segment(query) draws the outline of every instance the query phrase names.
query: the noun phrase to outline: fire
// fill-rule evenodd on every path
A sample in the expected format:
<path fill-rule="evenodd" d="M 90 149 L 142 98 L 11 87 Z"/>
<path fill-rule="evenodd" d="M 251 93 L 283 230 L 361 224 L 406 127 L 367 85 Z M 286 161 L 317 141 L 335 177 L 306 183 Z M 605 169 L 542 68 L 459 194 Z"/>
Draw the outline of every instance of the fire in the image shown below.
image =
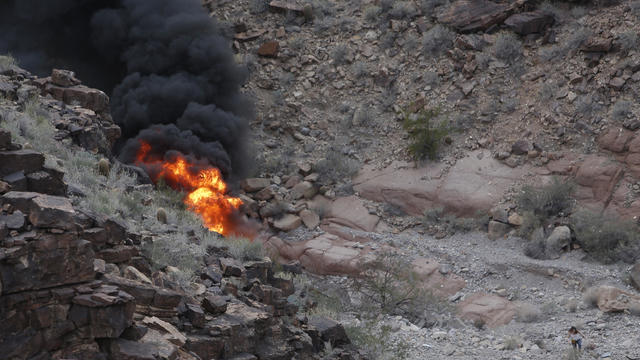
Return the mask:
<path fill-rule="evenodd" d="M 199 165 L 190 163 L 185 157 L 179 154 L 170 160 L 164 159 L 155 159 L 149 155 L 152 147 L 147 143 L 142 141 L 136 157 L 136 164 L 146 169 L 154 169 L 148 172 L 154 182 L 164 178 L 168 185 L 177 190 L 182 190 L 187 193 L 183 200 L 190 210 L 200 215 L 206 227 L 210 230 L 226 236 L 235 232 L 233 221 L 233 216 L 242 204 L 241 199 L 227 195 L 227 186 L 218 168 L 208 166 L 203 168 Z"/>

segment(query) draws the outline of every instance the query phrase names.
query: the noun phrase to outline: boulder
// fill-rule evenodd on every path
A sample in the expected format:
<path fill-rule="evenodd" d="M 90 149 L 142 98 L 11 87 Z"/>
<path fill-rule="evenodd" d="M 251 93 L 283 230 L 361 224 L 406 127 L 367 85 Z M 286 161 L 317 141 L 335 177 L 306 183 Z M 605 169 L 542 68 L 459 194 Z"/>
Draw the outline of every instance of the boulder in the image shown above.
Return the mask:
<path fill-rule="evenodd" d="M 604 312 L 620 312 L 632 309 L 636 312 L 640 307 L 640 295 L 630 293 L 612 286 L 603 285 L 589 290 L 596 299 L 596 303 L 599 309 Z"/>
<path fill-rule="evenodd" d="M 510 14 L 510 7 L 506 4 L 500 4 L 486 0 L 458 0 L 451 4 L 447 10 L 438 17 L 438 22 L 452 27 L 461 32 L 472 32 L 486 30 L 492 26 L 501 24 Z"/>
<path fill-rule="evenodd" d="M 443 298 L 446 298 L 455 294 L 464 288 L 466 284 L 465 280 L 454 274 L 445 275 L 440 271 L 442 267 L 438 262 L 424 258 L 417 258 L 412 264 L 414 272 L 420 280 L 420 286 L 434 294 Z"/>
<path fill-rule="evenodd" d="M 489 327 L 494 328 L 499 326 L 508 324 L 514 317 L 516 313 L 516 309 L 515 305 L 505 298 L 495 295 L 491 295 L 484 293 L 477 293 L 468 297 L 458 305 L 458 312 L 461 318 L 482 322 Z"/>
<path fill-rule="evenodd" d="M 151 329 L 157 330 L 162 333 L 164 338 L 168 341 L 180 347 L 186 343 L 186 337 L 171 324 L 154 316 L 152 317 L 144 317 L 141 323 Z"/>
<path fill-rule="evenodd" d="M 243 265 L 238 260 L 231 258 L 219 258 L 220 266 L 221 270 L 222 268 L 223 276 L 228 277 L 230 276 L 241 277 L 245 270 Z"/>
<path fill-rule="evenodd" d="M 629 271 L 629 277 L 632 284 L 636 289 L 640 290 L 640 263 L 636 263 Z"/>
<path fill-rule="evenodd" d="M 634 132 L 621 128 L 612 127 L 607 129 L 605 133 L 598 138 L 598 143 L 601 148 L 617 153 L 621 153 L 627 151 L 629 142 L 634 138 Z"/>
<path fill-rule="evenodd" d="M 31 199 L 29 220 L 33 226 L 40 228 L 55 228 L 59 229 L 72 230 L 76 228 L 74 219 L 76 214 L 70 201 L 68 198 L 48 195 L 39 195 Z"/>
<path fill-rule="evenodd" d="M 263 43 L 259 48 L 257 52 L 259 56 L 274 58 L 277 57 L 279 50 L 279 43 L 276 41 L 270 41 Z"/>
<path fill-rule="evenodd" d="M 489 212 L 489 214 L 492 219 L 492 220 L 504 223 L 508 223 L 508 208 L 504 206 L 494 206 Z"/>
<path fill-rule="evenodd" d="M 80 84 L 82 82 L 75 77 L 75 73 L 73 71 L 58 69 L 53 69 L 51 76 L 51 82 L 56 85 L 64 87 L 68 87 Z"/>
<path fill-rule="evenodd" d="M 46 194 L 60 196 L 66 195 L 66 189 L 67 187 L 61 177 L 59 178 L 53 176 L 49 173 L 45 171 L 38 171 L 26 175 L 27 183 L 28 190 L 31 191 Z"/>
<path fill-rule="evenodd" d="M 242 181 L 241 184 L 242 189 L 247 192 L 255 192 L 263 189 L 269 186 L 270 185 L 270 181 L 269 179 L 259 178 L 247 178 Z"/>
<path fill-rule="evenodd" d="M 22 239 L 23 245 L 18 245 L 0 252 L 0 277 L 2 285 L 2 295 L 28 290 L 34 290 L 93 280 L 95 276 L 93 265 L 94 254 L 91 245 L 88 241 L 78 239 L 74 234 L 70 233 L 59 234 L 30 232 L 25 234 Z"/>
<path fill-rule="evenodd" d="M 8 175 L 22 170 L 25 173 L 29 173 L 41 170 L 44 164 L 44 154 L 28 149 L 26 150 L 0 151 L 0 176 Z"/>
<path fill-rule="evenodd" d="M 293 230 L 297 228 L 301 225 L 302 221 L 298 216 L 291 214 L 287 214 L 273 222 L 273 226 L 277 229 L 281 231 L 289 231 Z"/>
<path fill-rule="evenodd" d="M 299 215 L 301 219 L 305 226 L 309 229 L 315 229 L 320 223 L 320 218 L 315 212 L 306 209 L 301 211 Z"/>
<path fill-rule="evenodd" d="M 296 200 L 301 198 L 310 199 L 318 192 L 314 185 L 310 182 L 306 181 L 302 181 L 296 185 L 291 189 L 291 194 L 292 198 Z"/>
<path fill-rule="evenodd" d="M 193 304 L 186 304 L 186 315 L 192 325 L 197 328 L 204 328 L 206 319 L 205 320 L 205 315 L 203 309 L 199 305 Z"/>
<path fill-rule="evenodd" d="M 102 259 L 109 263 L 119 264 L 127 262 L 134 256 L 138 255 L 138 250 L 135 246 L 118 245 L 111 248 L 104 249 L 98 252 L 97 257 Z"/>
<path fill-rule="evenodd" d="M 527 12 L 512 15 L 505 20 L 504 24 L 517 34 L 526 35 L 536 33 L 542 33 L 550 26 L 554 24 L 554 18 L 553 14 L 540 10 Z"/>
<path fill-rule="evenodd" d="M 319 317 L 310 319 L 309 324 L 315 327 L 319 333 L 320 336 L 323 341 L 328 342 L 334 347 L 338 347 L 342 345 L 350 344 L 350 341 L 345 331 L 343 326 L 339 323 L 333 320 L 327 318 Z"/>
<path fill-rule="evenodd" d="M 472 151 L 467 157 L 458 160 L 455 165 L 445 172 L 443 163 L 430 163 L 420 168 L 415 168 L 412 164 L 401 162 L 394 162 L 385 169 L 377 169 L 367 165 L 354 180 L 354 189 L 362 198 L 393 205 L 414 216 L 422 216 L 425 210 L 434 207 L 443 207 L 446 211 L 459 216 L 473 216 L 479 211 L 487 211 L 502 199 L 505 192 L 526 173 L 531 170 L 527 164 L 512 169 L 493 157 L 487 150 Z"/>
<path fill-rule="evenodd" d="M 576 171 L 575 181 L 578 185 L 588 188 L 583 191 L 578 190 L 575 197 L 579 200 L 592 201 L 607 203 L 611 197 L 616 186 L 623 175 L 624 171 L 623 167 L 618 163 L 607 157 L 596 155 L 588 155 Z"/>
<path fill-rule="evenodd" d="M 519 140 L 512 144 L 511 152 L 516 155 L 524 155 L 528 154 L 528 151 L 531 150 L 531 146 L 529 142 L 525 140 Z"/>
<path fill-rule="evenodd" d="M 551 259 L 556 259 L 560 258 L 563 249 L 568 249 L 571 241 L 571 232 L 568 226 L 556 226 L 550 235 L 545 241 L 545 252 L 547 256 Z"/>
<path fill-rule="evenodd" d="M 148 284 L 152 284 L 151 280 L 144 274 L 134 267 L 132 266 L 126 266 L 124 270 L 123 271 L 123 277 L 132 280 Z"/>
<path fill-rule="evenodd" d="M 23 171 L 17 171 L 17 172 L 7 175 L 2 178 L 7 185 L 9 186 L 12 191 L 28 191 L 28 181 Z"/>
<path fill-rule="evenodd" d="M 0 215 L 0 223 L 4 223 L 7 229 L 12 230 L 19 230 L 23 228 L 25 224 L 25 216 L 20 210 L 16 210 L 14 213 L 5 215 Z"/>
<path fill-rule="evenodd" d="M 69 317 L 78 328 L 84 328 L 92 337 L 103 338 L 117 338 L 132 324 L 133 314 L 135 310 L 135 303 L 133 297 L 122 291 L 118 291 L 116 287 L 115 291 L 111 290 L 106 291 L 109 293 L 99 292 L 77 295 L 72 300 L 73 304 L 69 310 Z"/>
<path fill-rule="evenodd" d="M 325 218 L 329 221 L 336 224 L 349 227 L 353 229 L 370 232 L 374 231 L 375 228 L 379 221 L 378 216 L 369 213 L 362 200 L 355 196 L 337 198 L 332 204 Z"/>

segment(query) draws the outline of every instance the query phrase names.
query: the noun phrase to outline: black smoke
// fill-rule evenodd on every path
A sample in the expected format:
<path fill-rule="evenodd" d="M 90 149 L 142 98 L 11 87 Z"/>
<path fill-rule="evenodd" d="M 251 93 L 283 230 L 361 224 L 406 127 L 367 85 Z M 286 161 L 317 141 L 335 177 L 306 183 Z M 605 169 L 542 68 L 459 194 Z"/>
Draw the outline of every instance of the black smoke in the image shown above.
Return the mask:
<path fill-rule="evenodd" d="M 10 53 L 17 58 L 22 66 L 39 75 L 46 76 L 54 67 L 71 69 L 88 85 L 100 88 L 111 94 L 112 117 L 122 128 L 123 138 L 115 150 L 123 162 L 133 163 L 141 139 L 156 144 L 164 151 L 177 151 L 200 162 L 205 161 L 218 168 L 227 176 L 242 169 L 245 157 L 243 144 L 247 130 L 247 122 L 252 116 L 252 105 L 239 91 L 246 79 L 248 71 L 235 63 L 228 39 L 224 37 L 221 29 L 202 8 L 199 0 L 0 0 L 0 53 Z"/>

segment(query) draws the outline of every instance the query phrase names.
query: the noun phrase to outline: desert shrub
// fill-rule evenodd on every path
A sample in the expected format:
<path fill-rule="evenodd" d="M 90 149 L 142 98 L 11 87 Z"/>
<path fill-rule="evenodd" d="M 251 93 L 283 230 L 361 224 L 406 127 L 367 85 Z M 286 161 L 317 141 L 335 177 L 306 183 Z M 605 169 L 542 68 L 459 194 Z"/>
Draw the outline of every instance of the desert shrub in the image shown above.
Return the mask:
<path fill-rule="evenodd" d="M 588 12 L 586 8 L 582 6 L 575 6 L 571 8 L 570 12 L 571 16 L 575 19 L 579 19 L 585 16 Z"/>
<path fill-rule="evenodd" d="M 380 8 L 381 6 L 381 10 L 384 14 L 385 13 L 389 12 L 392 8 L 396 0 L 380 0 L 379 3 Z"/>
<path fill-rule="evenodd" d="M 380 107 L 383 111 L 387 111 L 392 109 L 395 104 L 397 100 L 398 95 L 398 91 L 397 87 L 393 86 L 389 86 L 384 88 L 381 95 L 380 103 Z"/>
<path fill-rule="evenodd" d="M 571 223 L 576 235 L 576 240 L 593 259 L 606 263 L 621 261 L 632 263 L 636 260 L 640 242 L 640 234 L 637 227 L 634 223 L 609 216 L 583 210 L 574 214 L 571 218 Z"/>
<path fill-rule="evenodd" d="M 530 212 L 539 219 L 547 219 L 551 217 L 560 215 L 561 213 L 566 214 L 571 210 L 575 202 L 572 196 L 575 190 L 575 184 L 569 181 L 564 181 L 558 178 L 553 178 L 550 184 L 537 188 L 530 186 L 524 186 L 516 198 L 519 209 L 523 212 Z"/>
<path fill-rule="evenodd" d="M 560 310 L 559 306 L 554 302 L 552 301 L 546 303 L 542 306 L 540 310 L 541 310 L 542 314 L 549 315 L 553 315 L 559 312 Z"/>
<path fill-rule="evenodd" d="M 379 17 L 382 9 L 378 6 L 372 5 L 373 6 L 368 6 L 364 11 L 364 17 L 367 22 L 371 23 L 375 23 L 379 21 Z"/>
<path fill-rule="evenodd" d="M 202 258 L 206 255 L 206 251 L 200 246 L 190 242 L 185 234 L 177 232 L 178 233 L 167 233 L 159 237 L 156 237 L 153 242 L 145 245 L 144 250 L 152 262 L 154 269 L 160 269 L 170 265 L 181 270 L 187 277 L 191 277 L 198 270 L 202 264 Z"/>
<path fill-rule="evenodd" d="M 0 55 L 0 73 L 5 71 L 9 69 L 14 66 L 17 66 L 17 62 L 15 58 L 10 55 Z"/>
<path fill-rule="evenodd" d="M 431 16 L 434 9 L 439 6 L 446 4 L 446 0 L 421 0 L 419 3 L 420 9 L 424 15 Z"/>
<path fill-rule="evenodd" d="M 621 121 L 625 119 L 632 114 L 631 110 L 632 104 L 630 101 L 624 100 L 619 100 L 611 107 L 611 117 L 617 121 Z"/>
<path fill-rule="evenodd" d="M 507 350 L 513 350 L 517 349 L 522 345 L 523 341 L 519 336 L 508 336 L 510 337 L 506 337 L 503 341 L 504 349 Z"/>
<path fill-rule="evenodd" d="M 455 33 L 444 26 L 438 24 L 425 33 L 422 40 L 423 50 L 426 57 L 436 57 L 451 47 L 455 38 Z"/>
<path fill-rule="evenodd" d="M 375 123 L 376 116 L 373 108 L 367 105 L 362 105 L 354 112 L 351 123 L 352 126 L 357 126 L 374 127 Z"/>
<path fill-rule="evenodd" d="M 352 66 L 352 72 L 354 76 L 358 79 L 360 79 L 365 77 L 370 74 L 369 73 L 369 69 L 366 63 L 365 63 L 361 61 L 354 63 Z"/>
<path fill-rule="evenodd" d="M 388 14 L 391 18 L 395 19 L 414 18 L 417 14 L 417 10 L 412 2 L 408 1 L 397 1 L 390 10 Z"/>
<path fill-rule="evenodd" d="M 403 128 L 407 131 L 411 141 L 408 147 L 408 150 L 415 160 L 422 160 L 428 157 L 429 159 L 434 160 L 440 147 L 442 141 L 451 131 L 447 120 L 440 117 L 441 113 L 439 107 L 426 110 L 422 110 L 416 114 L 410 114 L 406 111 L 404 115 Z"/>
<path fill-rule="evenodd" d="M 537 322 L 541 320 L 542 316 L 542 312 L 535 306 L 531 304 L 525 303 L 519 303 L 516 309 L 516 317 L 518 321 L 528 323 Z"/>
<path fill-rule="evenodd" d="M 419 43 L 419 39 L 414 35 L 409 33 L 403 43 L 403 49 L 408 53 L 413 53 L 417 48 Z"/>
<path fill-rule="evenodd" d="M 379 43 L 380 48 L 384 49 L 388 49 L 394 46 L 397 35 L 393 32 L 389 31 L 386 31 L 380 38 Z"/>
<path fill-rule="evenodd" d="M 304 46 L 305 42 L 304 38 L 303 38 L 299 36 L 294 36 L 289 39 L 288 43 L 289 47 L 293 49 L 293 50 L 300 51 Z"/>
<path fill-rule="evenodd" d="M 577 116 L 584 118 L 589 118 L 587 119 L 593 118 L 594 115 L 601 110 L 600 106 L 591 95 L 582 95 L 576 99 L 575 104 L 575 112 Z"/>
<path fill-rule="evenodd" d="M 436 208 L 431 208 L 427 209 L 423 212 L 422 223 L 424 225 L 435 225 L 439 223 L 444 217 L 444 208 L 440 207 L 434 207 Z"/>
<path fill-rule="evenodd" d="M 572 50 L 578 49 L 580 47 L 587 41 L 592 34 L 588 28 L 582 27 L 578 27 L 575 31 L 571 33 L 563 47 L 565 55 Z"/>
<path fill-rule="evenodd" d="M 421 279 L 413 270 L 412 265 L 403 255 L 391 252 L 379 252 L 374 260 L 360 264 L 361 273 L 352 279 L 352 287 L 362 299 L 363 307 L 370 307 L 367 311 L 373 314 L 380 312 L 395 315 L 402 315 L 410 319 L 416 319 L 423 315 L 425 311 L 440 312 L 446 311 L 448 305 L 437 298 L 421 286 Z"/>
<path fill-rule="evenodd" d="M 327 153 L 324 159 L 317 162 L 314 167 L 314 171 L 319 174 L 319 183 L 327 184 L 341 180 L 346 178 L 350 178 L 358 172 L 360 168 L 360 162 L 344 154 L 337 150 L 332 148 Z"/>
<path fill-rule="evenodd" d="M 555 82 L 551 81 L 547 81 L 543 83 L 538 92 L 538 99 L 543 102 L 546 102 L 555 99 L 557 93 L 559 89 L 558 85 Z"/>
<path fill-rule="evenodd" d="M 349 325 L 345 326 L 345 330 L 349 338 L 358 348 L 363 350 L 371 359 L 398 360 L 403 360 L 409 358 L 408 348 L 410 348 L 404 340 L 400 339 L 394 341 L 391 337 L 394 332 L 390 326 L 381 324 L 374 321 L 363 321 L 355 325 Z"/>
<path fill-rule="evenodd" d="M 280 86 L 283 88 L 287 88 L 291 86 L 291 84 L 295 81 L 295 77 L 292 73 L 285 71 L 280 74 L 279 77 Z"/>
<path fill-rule="evenodd" d="M 636 49 L 638 45 L 639 36 L 637 32 L 633 31 L 626 31 L 628 32 L 621 33 L 618 37 L 618 43 L 622 51 L 625 52 Z"/>
<path fill-rule="evenodd" d="M 332 17 L 326 16 L 328 17 L 323 17 L 314 21 L 314 31 L 319 34 L 325 33 L 326 32 L 331 29 L 334 25 L 335 21 Z"/>
<path fill-rule="evenodd" d="M 233 258 L 246 261 L 255 260 L 259 260 L 265 257 L 266 253 L 261 243 L 257 241 L 253 241 L 249 239 L 241 237 L 232 237 L 226 239 L 225 244 L 229 248 L 229 252 Z"/>
<path fill-rule="evenodd" d="M 522 44 L 514 34 L 509 32 L 500 32 L 497 36 L 494 44 L 491 49 L 493 55 L 497 58 L 508 63 L 512 63 L 518 59 L 522 56 Z"/>
<path fill-rule="evenodd" d="M 331 57 L 336 65 L 341 65 L 347 63 L 348 49 L 344 44 L 339 44 L 334 47 L 331 53 Z"/>
<path fill-rule="evenodd" d="M 249 9 L 252 14 L 259 14 L 264 12 L 268 10 L 270 0 L 250 0 L 249 5 Z"/>

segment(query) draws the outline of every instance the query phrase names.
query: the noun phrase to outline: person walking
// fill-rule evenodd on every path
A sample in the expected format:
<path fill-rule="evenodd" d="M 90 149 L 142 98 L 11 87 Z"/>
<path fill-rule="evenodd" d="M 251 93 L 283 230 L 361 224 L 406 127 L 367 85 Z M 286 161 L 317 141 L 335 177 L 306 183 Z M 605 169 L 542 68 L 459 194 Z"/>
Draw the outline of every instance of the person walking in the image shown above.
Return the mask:
<path fill-rule="evenodd" d="M 582 346 L 582 340 L 584 335 L 574 326 L 573 326 L 569 329 L 568 333 L 568 337 L 573 348 L 579 350 L 581 350 Z"/>

